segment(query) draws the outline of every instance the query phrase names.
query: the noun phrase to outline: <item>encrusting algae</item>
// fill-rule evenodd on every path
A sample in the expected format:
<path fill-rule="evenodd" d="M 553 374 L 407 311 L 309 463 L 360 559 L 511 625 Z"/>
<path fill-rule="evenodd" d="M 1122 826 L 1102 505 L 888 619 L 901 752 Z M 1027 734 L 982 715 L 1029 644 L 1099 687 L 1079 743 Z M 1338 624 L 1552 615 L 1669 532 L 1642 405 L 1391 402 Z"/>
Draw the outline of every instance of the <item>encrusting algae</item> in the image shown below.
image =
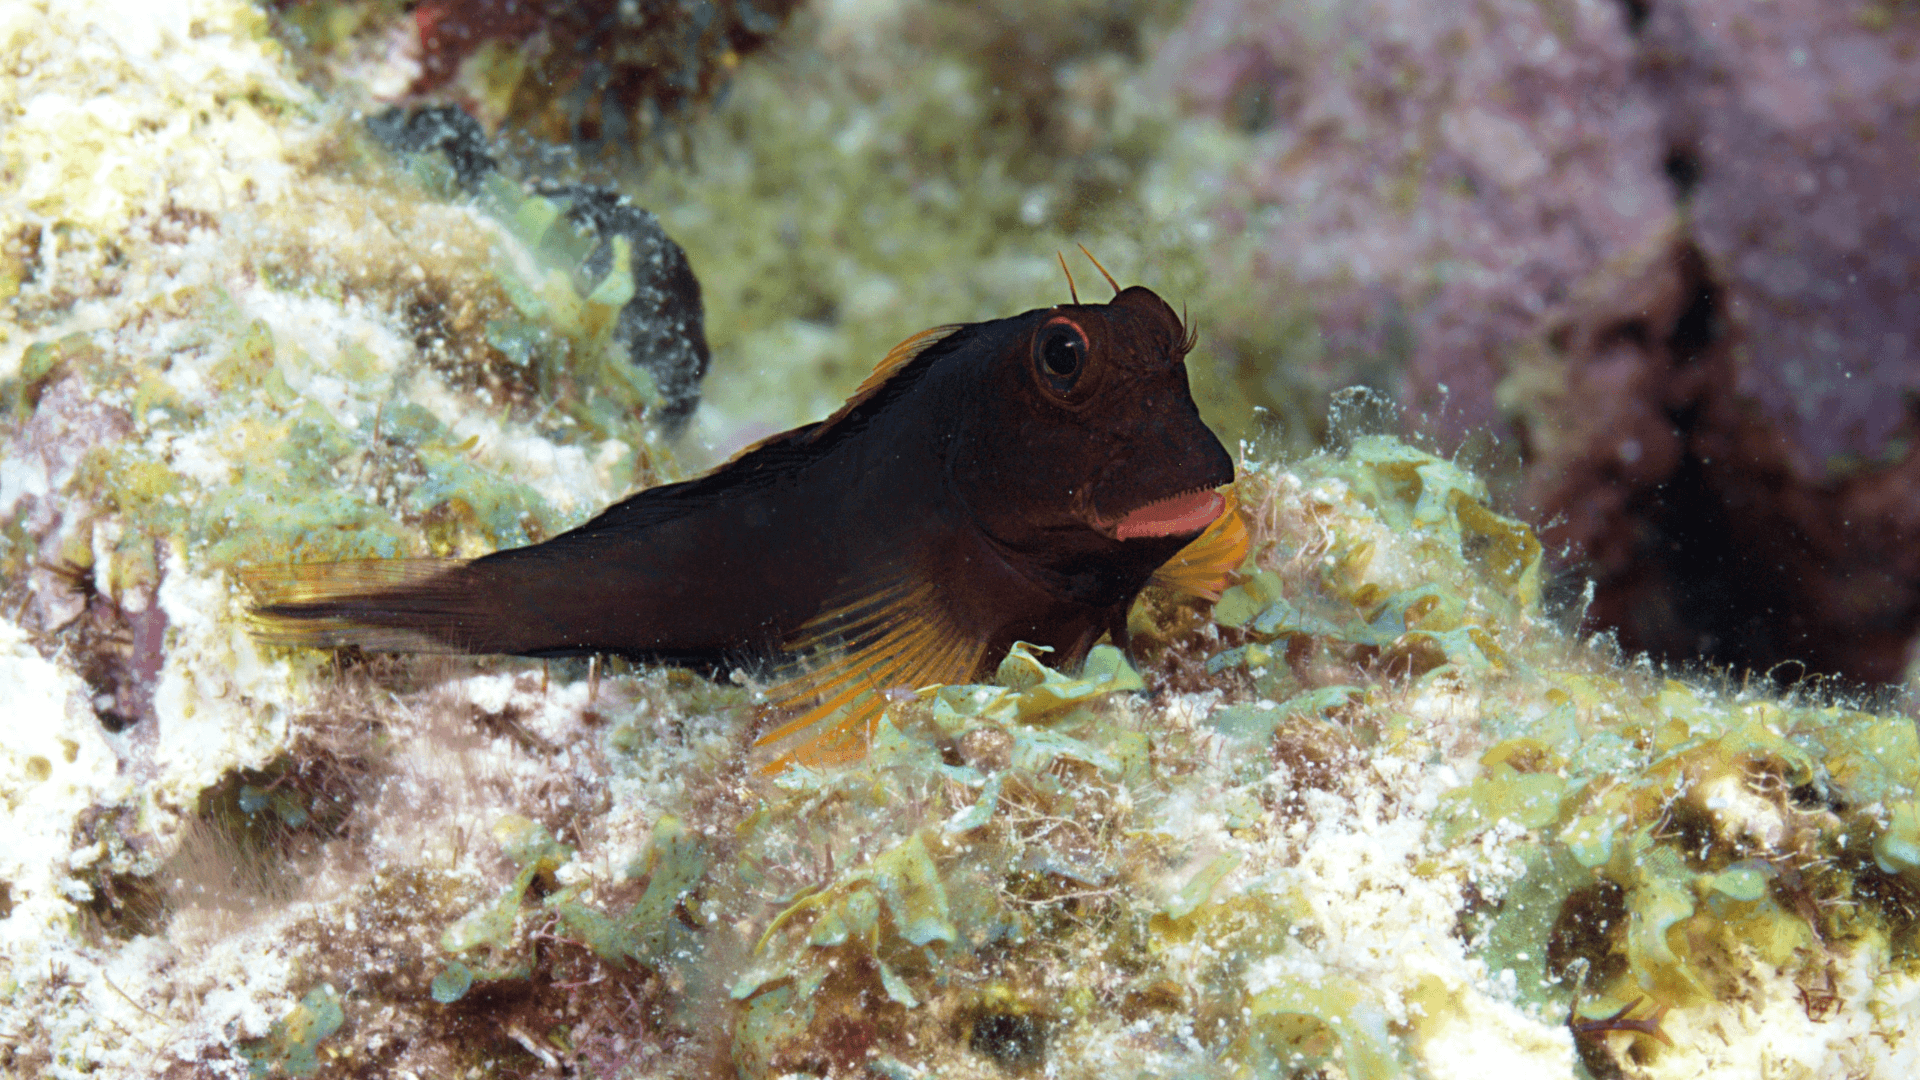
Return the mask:
<path fill-rule="evenodd" d="M 1042 650 L 1012 646 L 991 684 L 939 686 L 878 698 L 867 756 L 826 772 L 799 765 L 742 802 L 730 831 L 697 834 L 665 816 L 631 874 L 646 885 L 630 908 L 608 910 L 561 886 L 536 903 L 528 889 L 576 857 L 547 838 L 505 841 L 522 870 L 500 899 L 447 930 L 438 995 L 460 1001 L 469 987 L 532 978 L 540 959 L 522 943 L 543 920 L 609 964 L 637 965 L 700 991 L 670 1007 L 688 1025 L 722 995 L 737 1003 L 729 1056 L 740 1075 L 829 1074 L 865 1068 L 891 1075 L 988 1075 L 1047 1062 L 1066 1075 L 1097 1075 L 1123 1061 L 1156 1075 L 1291 1076 L 1336 1064 L 1349 1076 L 1460 1075 L 1491 1049 L 1458 1045 L 1470 1030 L 1541 1075 L 1666 1073 L 1702 1045 L 1683 1034 L 1782 999 L 1839 1053 L 1887 1054 L 1876 1020 L 1820 1030 L 1845 1015 L 1876 1016 L 1920 992 L 1907 967 L 1913 927 L 1914 736 L 1907 720 L 1700 691 L 1572 644 L 1537 617 L 1541 549 L 1525 526 L 1487 510 L 1484 488 L 1460 467 L 1379 436 L 1286 473 L 1258 467 L 1237 483 L 1254 524 L 1254 558 L 1201 623 L 1192 602 L 1161 593 L 1131 623 L 1161 705 L 1141 708 L 1146 682 L 1114 648 L 1095 647 L 1076 677 L 1047 668 Z M 728 948 L 710 928 L 743 920 L 752 931 Z M 1214 688 L 1198 696 L 1172 689 L 1205 673 Z"/>
<path fill-rule="evenodd" d="M 1237 483 L 1253 524 L 1253 562 L 1203 623 L 1191 602 L 1156 596 L 1133 623 L 1151 663 L 1140 674 L 1111 647 L 1095 647 L 1076 677 L 1047 668 L 1042 652 L 1015 645 L 989 684 L 934 687 L 886 698 L 867 757 L 834 770 L 795 767 L 740 801 L 732 826 L 699 840 L 668 818 L 634 872 L 645 893 L 626 913 L 584 914 L 576 890 L 513 906 L 524 924 L 550 918 L 610 961 L 640 962 L 703 993 L 674 1004 L 689 1023 L 722 994 L 738 1003 L 729 1055 L 739 1074 L 991 1075 L 1044 1062 L 1061 1075 L 1107 1075 L 1122 1064 L 1150 1075 L 1294 1076 L 1337 1065 L 1348 1077 L 1467 1076 L 1491 1055 L 1536 1075 L 1677 1075 L 1716 1050 L 1696 1033 L 1765 1024 L 1851 1061 L 1896 1053 L 1877 1017 L 1912 1005 L 1910 885 L 1902 882 L 1913 755 L 1906 721 L 1704 691 L 1627 668 L 1538 620 L 1539 549 L 1526 527 L 1487 510 L 1479 482 L 1453 464 L 1381 437 L 1287 471 L 1257 466 Z M 1211 669 L 1213 689 L 1197 695 L 1172 689 Z"/>

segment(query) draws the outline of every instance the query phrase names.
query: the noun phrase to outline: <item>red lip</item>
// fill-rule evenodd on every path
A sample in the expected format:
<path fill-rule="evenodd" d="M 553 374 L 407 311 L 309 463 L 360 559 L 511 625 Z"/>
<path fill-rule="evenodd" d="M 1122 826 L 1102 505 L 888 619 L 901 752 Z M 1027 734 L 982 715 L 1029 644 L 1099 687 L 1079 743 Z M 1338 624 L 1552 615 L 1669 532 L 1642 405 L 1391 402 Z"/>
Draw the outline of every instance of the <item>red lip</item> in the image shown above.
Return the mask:
<path fill-rule="evenodd" d="M 1225 497 L 1213 490 L 1201 489 L 1162 499 L 1130 512 L 1111 527 L 1111 535 L 1120 540 L 1161 537 L 1201 532 L 1218 517 L 1226 507 Z"/>

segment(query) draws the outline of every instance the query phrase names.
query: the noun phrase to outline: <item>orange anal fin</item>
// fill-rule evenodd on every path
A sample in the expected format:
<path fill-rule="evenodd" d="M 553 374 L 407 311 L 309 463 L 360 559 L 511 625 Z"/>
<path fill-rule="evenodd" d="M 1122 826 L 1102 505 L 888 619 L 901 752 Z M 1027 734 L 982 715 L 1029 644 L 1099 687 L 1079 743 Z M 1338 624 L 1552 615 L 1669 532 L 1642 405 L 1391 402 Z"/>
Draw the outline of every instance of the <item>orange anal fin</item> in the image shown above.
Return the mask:
<path fill-rule="evenodd" d="M 1150 584 L 1209 601 L 1215 601 L 1231 583 L 1233 575 L 1245 561 L 1251 549 L 1250 535 L 1234 491 L 1230 487 L 1226 492 L 1226 505 L 1219 515 L 1200 535 L 1154 572 Z"/>

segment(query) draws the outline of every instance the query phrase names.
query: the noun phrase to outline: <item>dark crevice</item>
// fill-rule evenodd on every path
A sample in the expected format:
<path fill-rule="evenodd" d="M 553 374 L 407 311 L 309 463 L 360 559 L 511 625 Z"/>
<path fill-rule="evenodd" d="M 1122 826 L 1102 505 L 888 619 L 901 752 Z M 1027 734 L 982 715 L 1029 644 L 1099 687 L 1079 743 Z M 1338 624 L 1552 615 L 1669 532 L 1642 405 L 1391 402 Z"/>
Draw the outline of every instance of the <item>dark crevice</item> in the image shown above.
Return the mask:
<path fill-rule="evenodd" d="M 1675 367 L 1692 365 L 1722 337 L 1720 289 L 1706 276 L 1704 261 L 1696 248 L 1689 247 L 1684 255 L 1688 280 L 1692 283 L 1692 293 L 1687 306 L 1683 309 L 1664 343 Z"/>
<path fill-rule="evenodd" d="M 1837 652 L 1809 635 L 1810 621 L 1793 609 L 1799 592 L 1790 568 L 1804 564 L 1811 542 L 1788 519 L 1768 509 L 1764 462 L 1737 460 L 1731 451 L 1741 443 L 1727 428 L 1739 415 L 1716 405 L 1727 381 L 1722 291 L 1700 251 L 1687 244 L 1677 254 L 1684 305 L 1662 337 L 1644 321 L 1628 321 L 1607 336 L 1643 346 L 1664 369 L 1652 405 L 1661 408 L 1683 448 L 1676 466 L 1662 478 L 1632 493 L 1610 532 L 1633 554 L 1599 579 L 1591 614 L 1598 627 L 1615 630 L 1623 647 L 1672 665 L 1749 671 L 1784 685 L 1808 673 L 1854 675 L 1828 669 Z"/>
<path fill-rule="evenodd" d="M 1809 642 L 1783 604 L 1793 593 L 1780 578 L 1791 553 L 1805 541 L 1787 522 L 1773 521 L 1763 530 L 1730 499 L 1727 481 L 1709 460 L 1690 449 L 1671 478 L 1638 501 L 1631 514 L 1644 529 L 1641 556 L 1651 571 L 1618 627 L 1623 643 L 1669 664 L 1710 666 L 1749 672 L 1784 682 L 1795 681 L 1808 669 L 1797 661 L 1808 657 Z M 1672 413 L 1675 425 L 1689 445 L 1696 445 L 1700 422 L 1695 407 Z"/>
<path fill-rule="evenodd" d="M 1038 1066 L 1044 1061 L 1046 1036 L 1045 1027 L 1039 1019 L 1029 1015 L 1010 1013 L 987 1013 L 975 1019 L 969 1042 L 970 1049 L 994 1061 L 1003 1068 L 1014 1070 L 1028 1070 Z"/>
<path fill-rule="evenodd" d="M 1697 155 L 1691 148 L 1677 146 L 1670 149 L 1662 161 L 1662 170 L 1674 188 L 1677 197 L 1682 200 L 1689 198 L 1697 186 L 1701 175 L 1701 164 Z"/>
<path fill-rule="evenodd" d="M 1727 622 L 1733 621 L 1732 607 L 1744 593 L 1729 580 L 1728 517 L 1699 457 L 1689 452 L 1668 481 L 1642 496 L 1632 511 L 1647 527 L 1639 557 L 1657 566 L 1659 598 L 1645 598 L 1634 604 L 1620 630 L 1624 641 L 1670 661 L 1684 662 L 1694 658 L 1721 658 Z M 1692 408 L 1671 414 L 1675 428 L 1688 442 L 1695 429 Z"/>
<path fill-rule="evenodd" d="M 1624 11 L 1629 32 L 1637 35 L 1641 32 L 1651 13 L 1652 7 L 1652 0 L 1620 0 Z"/>

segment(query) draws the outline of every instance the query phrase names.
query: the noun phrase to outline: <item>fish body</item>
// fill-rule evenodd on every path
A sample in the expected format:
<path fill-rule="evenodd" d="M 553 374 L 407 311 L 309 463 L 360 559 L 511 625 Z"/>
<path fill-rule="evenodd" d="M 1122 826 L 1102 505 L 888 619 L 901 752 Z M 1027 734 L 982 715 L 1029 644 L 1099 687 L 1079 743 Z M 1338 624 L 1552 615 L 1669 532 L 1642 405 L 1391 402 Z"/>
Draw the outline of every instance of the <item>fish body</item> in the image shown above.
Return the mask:
<path fill-rule="evenodd" d="M 835 415 L 766 440 L 702 477 L 638 492 L 578 528 L 542 543 L 460 562 L 418 560 L 297 567 L 256 611 L 265 637 L 280 643 L 547 656 L 606 653 L 715 671 L 743 665 L 787 673 L 778 700 L 813 707 L 772 737 L 794 734 L 887 688 L 972 680 L 992 668 L 1016 639 L 1047 647 L 1073 663 L 1107 630 L 1121 631 L 1127 608 L 1151 577 L 1212 525 L 1222 552 L 1235 546 L 1222 527 L 1239 523 L 1215 489 L 1233 480 L 1233 462 L 1193 406 L 1183 360 L 1193 342 L 1176 315 L 1154 292 L 1133 286 L 1107 304 L 1061 305 L 993 321 L 934 329 L 903 342 Z M 857 756 L 879 707 L 872 706 L 781 760 L 825 761 Z"/>

